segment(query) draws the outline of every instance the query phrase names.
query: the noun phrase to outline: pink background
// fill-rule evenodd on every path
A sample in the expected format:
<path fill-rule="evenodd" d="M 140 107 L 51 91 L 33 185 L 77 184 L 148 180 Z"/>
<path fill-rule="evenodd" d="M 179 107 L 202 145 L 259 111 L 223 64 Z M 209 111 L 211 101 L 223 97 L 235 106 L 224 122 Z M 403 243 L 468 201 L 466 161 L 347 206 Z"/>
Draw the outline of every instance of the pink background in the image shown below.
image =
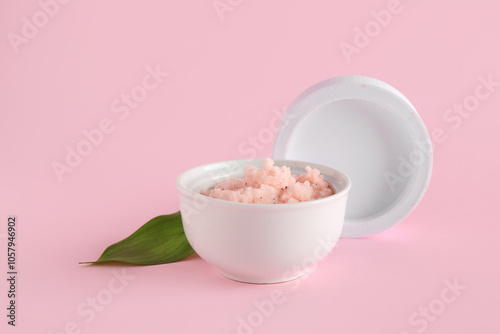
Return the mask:
<path fill-rule="evenodd" d="M 0 279 L 1 333 L 48 333 L 443 333 L 500 332 L 499 209 L 500 163 L 498 151 L 500 116 L 500 87 L 496 87 L 467 118 L 445 120 L 446 110 L 474 95 L 479 76 L 499 82 L 500 34 L 499 8 L 490 1 L 401 1 L 398 7 L 393 1 L 254 1 L 220 0 L 228 6 L 220 19 L 212 1 L 74 1 L 51 8 L 54 16 L 45 21 L 38 1 L 0 1 L 0 219 L 1 277 L 5 277 L 7 215 L 18 216 L 19 272 L 17 328 L 6 325 L 7 281 Z M 371 238 L 340 241 L 334 251 L 305 279 L 278 285 L 248 285 L 225 279 L 197 255 L 179 263 L 153 266 L 80 266 L 77 262 L 96 259 L 106 246 L 127 236 L 152 217 L 179 210 L 174 178 L 186 169 L 203 163 L 249 157 L 240 147 L 272 124 L 274 118 L 302 91 L 321 80 L 345 74 L 369 75 L 394 85 L 413 102 L 430 132 L 440 131 L 445 134 L 435 146 L 435 163 L 430 188 L 418 208 L 402 224 Z M 74 149 L 85 138 L 81 131 L 94 129 L 107 117 L 115 126 L 81 163 L 59 181 L 52 168 L 53 161 L 64 163 L 67 145 Z M 142 83 L 148 66 L 170 73 L 122 120 L 110 105 Z M 356 29 L 371 28 L 369 45 L 358 44 L 358 52 L 347 57 L 341 52 L 341 42 L 355 46 Z M 254 304 L 270 299 L 272 292 L 282 294 L 281 302 L 265 315 Z M 395 12 L 378 32 L 372 13 L 391 7 Z M 442 303 L 446 280 L 463 286 L 450 303 Z M 41 26 L 37 33 L 23 37 L 23 16 L 33 23 L 33 14 Z M 254 153 L 259 157 L 270 156 L 273 142 L 260 142 Z M 122 272 L 134 278 L 120 285 L 112 272 Z M 92 318 L 88 300 L 95 298 L 102 301 Z M 26 40 L 15 48 L 11 42 L 13 34 Z M 436 313 L 426 319 L 418 314 L 429 307 Z"/>

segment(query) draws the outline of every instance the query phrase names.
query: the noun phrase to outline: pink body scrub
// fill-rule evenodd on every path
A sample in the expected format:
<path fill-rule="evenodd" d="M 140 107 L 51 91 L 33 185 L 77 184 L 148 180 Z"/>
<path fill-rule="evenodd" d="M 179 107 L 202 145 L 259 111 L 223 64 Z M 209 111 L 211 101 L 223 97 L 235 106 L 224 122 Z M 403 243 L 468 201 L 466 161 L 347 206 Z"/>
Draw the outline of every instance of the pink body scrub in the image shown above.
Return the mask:
<path fill-rule="evenodd" d="M 277 204 L 303 202 L 322 198 L 333 195 L 335 191 L 320 173 L 320 171 L 307 166 L 305 169 L 307 172 L 299 176 L 292 174 L 289 167 L 285 166 L 279 167 L 274 165 L 274 161 L 268 157 L 262 165 L 261 169 L 253 166 L 246 167 L 244 170 L 244 178 L 233 178 L 219 184 L 209 191 L 208 196 L 215 198 L 242 203 L 269 204 Z"/>

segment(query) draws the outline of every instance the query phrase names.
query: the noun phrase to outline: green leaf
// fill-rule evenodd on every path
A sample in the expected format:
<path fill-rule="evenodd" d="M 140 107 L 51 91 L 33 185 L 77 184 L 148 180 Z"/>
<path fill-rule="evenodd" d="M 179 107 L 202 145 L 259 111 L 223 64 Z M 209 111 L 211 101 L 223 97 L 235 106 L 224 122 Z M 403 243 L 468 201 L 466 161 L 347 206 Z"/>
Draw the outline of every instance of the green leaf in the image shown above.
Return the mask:
<path fill-rule="evenodd" d="M 146 223 L 142 226 L 130 236 L 118 242 L 107 247 L 98 260 L 94 262 L 81 262 L 81 264 L 94 263 L 98 263 L 110 261 L 117 261 L 136 264 L 149 265 L 168 263 L 179 261 L 194 253 L 193 249 L 190 245 L 185 235 L 180 212 L 173 213 L 175 214 L 157 216 Z"/>

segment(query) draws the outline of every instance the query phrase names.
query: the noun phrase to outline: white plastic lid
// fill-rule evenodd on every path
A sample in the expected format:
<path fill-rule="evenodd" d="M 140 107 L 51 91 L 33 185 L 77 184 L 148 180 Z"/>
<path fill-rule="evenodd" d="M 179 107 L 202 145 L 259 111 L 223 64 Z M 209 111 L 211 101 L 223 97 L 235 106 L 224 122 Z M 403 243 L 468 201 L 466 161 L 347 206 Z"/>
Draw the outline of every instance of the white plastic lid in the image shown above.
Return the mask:
<path fill-rule="evenodd" d="M 346 173 L 351 178 L 352 186 L 350 191 L 342 237 L 353 238 L 370 236 L 390 228 L 408 216 L 422 198 L 430 181 L 432 166 L 432 144 L 424 124 L 413 106 L 406 97 L 390 85 L 375 79 L 361 76 L 344 76 L 334 78 L 318 83 L 297 97 L 287 110 L 283 117 L 275 139 L 273 157 L 277 159 L 299 160 L 328 166 Z"/>

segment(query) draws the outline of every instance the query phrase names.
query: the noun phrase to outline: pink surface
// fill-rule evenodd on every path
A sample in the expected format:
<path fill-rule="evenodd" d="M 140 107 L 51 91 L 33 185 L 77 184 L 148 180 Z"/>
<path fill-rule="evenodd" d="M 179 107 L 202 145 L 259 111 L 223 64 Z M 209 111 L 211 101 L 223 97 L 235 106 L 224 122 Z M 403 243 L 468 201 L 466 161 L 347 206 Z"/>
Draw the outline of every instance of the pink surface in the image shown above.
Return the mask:
<path fill-rule="evenodd" d="M 54 1 L 7 1 L 0 1 L 0 108 L 0 238 L 2 278 L 6 276 L 6 234 L 8 214 L 18 216 L 18 287 L 16 328 L 7 325 L 7 280 L 0 280 L 1 333 L 445 333 L 499 333 L 500 269 L 498 264 L 500 160 L 498 152 L 500 117 L 500 56 L 498 6 L 491 1 L 349 1 L 236 1 L 71 1 L 54 7 Z M 271 154 L 273 129 L 284 108 L 303 90 L 325 78 L 350 74 L 372 76 L 395 86 L 414 103 L 435 142 L 435 165 L 430 188 L 418 208 L 403 223 L 377 236 L 356 240 L 343 240 L 309 277 L 280 285 L 248 285 L 227 280 L 196 255 L 180 263 L 152 266 L 79 266 L 78 261 L 96 259 L 107 245 L 124 238 L 153 216 L 179 210 L 174 180 L 179 173 L 198 164 L 238 158 L 265 157 Z M 53 163 L 72 165 L 55 174 Z M 88 156 L 78 159 L 71 150 L 79 150 Z M 51 16 L 40 12 L 44 6 Z M 34 19 L 40 27 L 30 26 Z"/>

